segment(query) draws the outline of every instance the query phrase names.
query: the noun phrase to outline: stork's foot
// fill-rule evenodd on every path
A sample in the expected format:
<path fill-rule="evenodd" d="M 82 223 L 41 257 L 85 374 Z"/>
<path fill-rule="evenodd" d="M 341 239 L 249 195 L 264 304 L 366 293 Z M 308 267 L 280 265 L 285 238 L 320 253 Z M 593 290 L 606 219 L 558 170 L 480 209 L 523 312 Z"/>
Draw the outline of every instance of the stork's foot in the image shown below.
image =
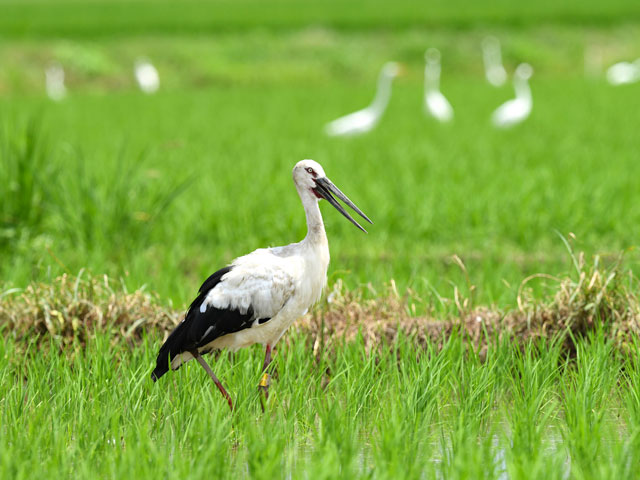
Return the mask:
<path fill-rule="evenodd" d="M 268 399 L 269 394 L 268 391 L 270 385 L 271 377 L 269 373 L 265 372 L 260 380 L 259 387 L 261 406 L 263 413 L 265 410 L 265 404 Z"/>

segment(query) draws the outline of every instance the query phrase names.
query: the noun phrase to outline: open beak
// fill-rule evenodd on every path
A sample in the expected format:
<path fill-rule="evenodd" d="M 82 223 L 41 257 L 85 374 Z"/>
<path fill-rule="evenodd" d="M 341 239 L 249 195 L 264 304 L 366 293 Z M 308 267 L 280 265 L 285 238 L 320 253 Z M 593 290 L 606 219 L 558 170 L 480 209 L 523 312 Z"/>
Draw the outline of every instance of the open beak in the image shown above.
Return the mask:
<path fill-rule="evenodd" d="M 332 194 L 334 195 L 357 213 L 368 222 L 371 224 L 373 223 L 347 196 L 326 177 L 315 178 L 316 186 L 313 191 L 318 195 L 325 199 L 333 206 L 344 216 L 359 229 L 366 233 L 368 232 L 355 220 L 351 216 L 336 199 Z"/>

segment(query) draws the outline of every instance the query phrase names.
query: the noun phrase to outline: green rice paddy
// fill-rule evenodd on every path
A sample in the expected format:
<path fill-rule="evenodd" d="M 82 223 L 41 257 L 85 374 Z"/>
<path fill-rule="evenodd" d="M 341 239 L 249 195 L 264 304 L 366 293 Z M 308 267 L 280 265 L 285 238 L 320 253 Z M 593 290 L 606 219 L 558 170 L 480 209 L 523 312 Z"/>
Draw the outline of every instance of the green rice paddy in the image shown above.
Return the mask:
<path fill-rule="evenodd" d="M 63 273 L 105 274 L 132 290 L 144 286 L 164 303 L 183 308 L 206 276 L 240 255 L 261 247 L 299 241 L 305 234 L 304 218 L 289 171 L 303 157 L 321 162 L 330 178 L 374 220 L 367 236 L 322 204 L 332 256 L 328 279 L 376 297 L 392 281 L 438 311 L 438 299 L 462 290 L 477 305 L 514 308 L 522 280 L 538 272 L 561 277 L 574 269 L 566 245 L 609 262 L 624 252 L 621 269 L 639 273 L 640 204 L 638 146 L 640 84 L 612 88 L 603 78 L 609 64 L 640 57 L 640 10 L 631 2 L 541 2 L 528 6 L 503 1 L 490 6 L 466 1 L 388 4 L 380 2 L 206 2 L 96 2 L 2 2 L 0 15 L 0 295 L 13 295 L 33 281 L 46 282 Z M 260 410 L 257 387 L 262 353 L 258 347 L 212 359 L 213 369 L 233 395 L 237 408 L 233 415 L 203 370 L 193 363 L 152 385 L 149 374 L 161 337 L 149 334 L 140 345 L 123 342 L 111 330 L 62 351 L 56 339 L 19 340 L 0 323 L 0 478 L 234 478 L 633 478 L 640 467 L 640 367 L 635 343 L 622 353 L 600 331 L 577 342 L 577 352 L 569 356 L 554 339 L 520 346 L 492 339 L 481 356 L 455 336 L 425 350 L 406 336 L 371 354 L 359 339 L 315 357 L 305 336 L 294 331 L 277 347 L 272 395 L 264 415 Z M 505 132 L 492 129 L 490 112 L 513 95 L 510 84 L 496 90 L 484 81 L 480 43 L 487 34 L 499 36 L 508 73 L 524 60 L 532 64 L 533 113 L 525 123 Z M 390 58 L 402 62 L 406 73 L 396 80 L 390 105 L 377 130 L 358 138 L 328 139 L 323 132 L 325 122 L 368 105 L 379 67 Z M 442 50 L 442 90 L 455 108 L 455 122 L 441 126 L 422 112 L 423 55 L 429 45 Z M 131 67 L 138 56 L 150 57 L 160 72 L 161 90 L 148 97 L 135 88 Z M 66 67 L 68 98 L 57 104 L 44 95 L 44 68 L 54 60 Z M 540 279 L 528 284 L 540 299 L 555 283 Z"/>
<path fill-rule="evenodd" d="M 579 344 L 575 359 L 565 359 L 556 343 L 531 344 L 522 351 L 508 343 L 493 344 L 483 360 L 464 349 L 459 338 L 450 338 L 438 352 L 434 347 L 418 352 L 409 337 L 383 347 L 379 355 L 366 355 L 360 341 L 345 345 L 334 354 L 314 358 L 305 339 L 295 335 L 277 351 L 277 372 L 265 414 L 261 414 L 257 387 L 262 353 L 258 347 L 232 355 L 222 354 L 215 362 L 215 369 L 237 402 L 233 415 L 205 372 L 195 362 L 154 384 L 147 378 L 155 339 L 149 339 L 137 348 L 111 343 L 104 336 L 70 356 L 57 352 L 54 345 L 18 351 L 12 341 L 2 340 L 0 351 L 4 364 L 1 373 L 0 475 L 4 478 L 24 479 L 42 476 L 52 477 L 115 478 L 132 474 L 140 478 L 174 477 L 339 478 L 633 478 L 640 467 L 638 455 L 640 424 L 638 396 L 640 372 L 637 358 L 620 357 L 600 335 Z"/>

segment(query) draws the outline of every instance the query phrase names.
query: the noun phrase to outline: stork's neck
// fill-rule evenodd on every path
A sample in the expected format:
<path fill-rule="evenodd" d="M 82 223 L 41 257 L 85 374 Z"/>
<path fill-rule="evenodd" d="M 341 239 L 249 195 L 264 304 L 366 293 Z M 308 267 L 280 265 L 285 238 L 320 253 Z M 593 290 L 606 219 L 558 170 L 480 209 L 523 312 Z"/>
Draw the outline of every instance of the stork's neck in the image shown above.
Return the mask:
<path fill-rule="evenodd" d="M 327 239 L 322 216 L 319 207 L 319 201 L 310 191 L 299 191 L 300 197 L 306 214 L 307 232 L 304 242 L 314 244 L 327 244 Z"/>
<path fill-rule="evenodd" d="M 378 82 L 376 94 L 372 103 L 371 108 L 378 112 L 382 112 L 386 107 L 389 101 L 391 93 L 392 76 L 383 71 L 380 74 Z"/>

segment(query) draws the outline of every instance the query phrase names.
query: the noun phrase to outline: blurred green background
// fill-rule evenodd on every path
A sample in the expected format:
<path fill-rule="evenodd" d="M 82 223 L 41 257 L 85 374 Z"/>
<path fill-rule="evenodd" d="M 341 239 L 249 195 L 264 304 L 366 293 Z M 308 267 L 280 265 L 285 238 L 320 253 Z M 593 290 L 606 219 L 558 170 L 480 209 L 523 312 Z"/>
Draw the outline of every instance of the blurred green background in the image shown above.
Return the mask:
<path fill-rule="evenodd" d="M 574 249 L 611 258 L 634 249 L 640 229 L 639 149 L 640 83 L 614 87 L 605 82 L 605 71 L 612 63 L 640 58 L 640 3 L 630 1 L 448 2 L 310 1 L 83 1 L 1 1 L 0 7 L 0 273 L 4 289 L 83 269 L 120 278 L 130 289 L 144 285 L 181 306 L 187 302 L 205 277 L 237 256 L 259 247 L 296 242 L 306 234 L 303 213 L 290 178 L 291 167 L 303 157 L 321 162 L 330 177 L 376 222 L 365 237 L 332 209 L 322 206 L 331 248 L 330 282 L 342 278 L 350 288 L 370 283 L 372 295 L 391 279 L 430 301 L 475 284 L 477 302 L 513 306 L 521 280 L 533 273 L 561 274 L 571 270 L 571 260 L 561 236 L 570 238 Z M 498 37 L 509 77 L 521 61 L 532 64 L 533 113 L 524 123 L 506 131 L 494 130 L 489 121 L 493 109 L 514 96 L 511 83 L 496 89 L 485 81 L 480 44 L 487 35 Z M 403 63 L 406 73 L 395 81 L 391 102 L 376 130 L 356 138 L 327 138 L 322 130 L 326 122 L 367 105 L 373 96 L 379 68 L 389 59 Z M 422 109 L 424 50 L 436 46 L 442 53 L 441 89 L 455 109 L 455 122 L 444 126 L 425 116 Z M 149 58 L 160 72 L 160 90 L 147 96 L 136 88 L 132 67 L 139 56 Z M 68 96 L 58 103 L 46 98 L 44 70 L 54 61 L 64 68 Z M 637 272 L 638 257 L 630 251 L 623 261 Z M 462 258 L 468 273 L 462 271 L 453 256 Z"/>

